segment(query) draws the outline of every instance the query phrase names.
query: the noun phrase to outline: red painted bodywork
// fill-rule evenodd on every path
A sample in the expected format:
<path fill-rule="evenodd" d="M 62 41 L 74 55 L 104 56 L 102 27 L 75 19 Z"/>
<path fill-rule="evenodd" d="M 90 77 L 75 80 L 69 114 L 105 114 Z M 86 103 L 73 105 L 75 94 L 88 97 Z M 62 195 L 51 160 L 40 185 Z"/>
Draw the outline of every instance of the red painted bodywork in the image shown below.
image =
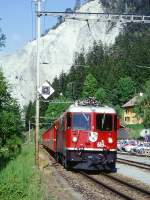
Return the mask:
<path fill-rule="evenodd" d="M 50 128 L 42 134 L 42 141 L 43 145 L 44 145 L 49 148 L 52 152 L 56 152 L 56 128 L 57 127 L 53 126 Z"/>
<path fill-rule="evenodd" d="M 53 123 L 53 126 L 45 132 L 43 133 L 42 138 L 42 143 L 46 146 L 53 152 L 58 152 L 64 154 L 64 150 L 66 149 L 70 149 L 75 150 L 84 148 L 85 150 L 89 150 L 94 151 L 99 150 L 103 151 L 104 150 L 116 151 L 117 147 L 117 129 L 119 126 L 119 120 L 117 120 L 116 131 L 114 128 L 114 124 L 112 131 L 103 131 L 96 130 L 96 114 L 98 113 L 91 112 L 91 130 L 72 130 L 72 128 L 71 127 L 67 128 L 67 120 L 66 113 L 59 119 Z M 99 133 L 98 134 L 98 138 L 96 142 L 93 142 L 89 141 L 89 135 L 91 131 Z M 73 142 L 72 140 L 74 136 L 78 138 L 78 142 Z M 112 143 L 108 143 L 108 138 L 112 138 Z M 109 113 L 114 118 L 116 114 L 112 113 L 113 114 Z M 100 147 L 100 144 L 104 144 L 104 145 Z M 73 115 L 73 112 L 69 114 Z"/>

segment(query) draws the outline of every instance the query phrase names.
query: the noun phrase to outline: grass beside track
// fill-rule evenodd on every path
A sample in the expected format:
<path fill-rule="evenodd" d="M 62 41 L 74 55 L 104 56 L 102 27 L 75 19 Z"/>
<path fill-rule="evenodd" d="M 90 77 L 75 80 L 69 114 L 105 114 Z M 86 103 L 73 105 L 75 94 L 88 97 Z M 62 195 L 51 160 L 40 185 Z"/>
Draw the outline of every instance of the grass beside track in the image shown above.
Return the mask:
<path fill-rule="evenodd" d="M 42 199 L 42 195 L 40 174 L 37 168 L 35 167 L 34 162 L 34 149 L 33 145 L 24 145 L 21 154 L 15 159 L 10 161 L 6 167 L 2 170 L 0 172 L 0 200 L 40 200 Z"/>

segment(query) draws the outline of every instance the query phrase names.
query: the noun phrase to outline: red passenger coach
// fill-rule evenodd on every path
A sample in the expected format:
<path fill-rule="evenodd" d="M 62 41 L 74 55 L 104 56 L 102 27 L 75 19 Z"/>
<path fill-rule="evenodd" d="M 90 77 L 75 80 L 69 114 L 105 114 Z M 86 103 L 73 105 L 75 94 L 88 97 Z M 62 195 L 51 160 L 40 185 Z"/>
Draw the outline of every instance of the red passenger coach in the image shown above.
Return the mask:
<path fill-rule="evenodd" d="M 114 109 L 109 107 L 99 107 L 96 103 L 86 102 L 81 102 L 70 106 L 66 112 L 57 120 L 53 124 L 51 128 L 44 133 L 43 132 L 42 139 L 43 145 L 47 147 L 55 156 L 55 158 L 63 164 L 65 168 L 81 169 L 86 170 L 99 170 L 116 171 L 117 140 L 117 131 L 120 125 L 119 120 L 116 113 Z"/>

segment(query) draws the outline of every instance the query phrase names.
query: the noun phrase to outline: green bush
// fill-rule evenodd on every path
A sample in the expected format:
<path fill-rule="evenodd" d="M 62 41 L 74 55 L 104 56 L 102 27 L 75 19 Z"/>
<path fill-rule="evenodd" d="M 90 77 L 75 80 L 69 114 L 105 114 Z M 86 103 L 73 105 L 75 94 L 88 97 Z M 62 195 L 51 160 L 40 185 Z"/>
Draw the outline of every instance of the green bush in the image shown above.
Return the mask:
<path fill-rule="evenodd" d="M 128 133 L 128 135 L 130 139 L 134 139 L 135 137 L 135 139 L 140 137 L 140 134 L 141 130 L 145 127 L 141 124 L 136 124 L 134 125 L 127 125 Z"/>

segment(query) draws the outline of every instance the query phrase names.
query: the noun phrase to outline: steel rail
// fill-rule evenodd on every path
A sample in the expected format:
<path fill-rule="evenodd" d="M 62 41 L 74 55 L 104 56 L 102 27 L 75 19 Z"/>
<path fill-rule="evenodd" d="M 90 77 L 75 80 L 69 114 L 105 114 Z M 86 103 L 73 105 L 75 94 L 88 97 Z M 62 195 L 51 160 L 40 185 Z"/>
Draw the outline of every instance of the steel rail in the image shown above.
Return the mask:
<path fill-rule="evenodd" d="M 139 154 L 135 153 L 131 152 L 133 153 L 122 152 L 118 152 L 117 150 L 117 154 L 120 155 L 127 155 L 139 157 L 150 157 L 150 155 Z"/>
<path fill-rule="evenodd" d="M 91 176 L 84 172 L 81 172 L 79 173 L 91 180 L 95 183 L 99 185 L 101 185 L 112 192 L 128 200 L 134 200 L 134 198 L 132 198 L 125 194 L 113 188 L 107 184 L 105 184 L 101 182 L 95 178 L 91 177 Z"/>
<path fill-rule="evenodd" d="M 139 191 L 147 195 L 150 195 L 150 191 L 144 189 L 139 187 L 126 182 L 115 177 L 107 174 L 103 173 L 103 175 L 116 181 L 120 183 L 124 184 L 129 187 L 137 190 L 138 191 Z"/>
<path fill-rule="evenodd" d="M 94 182 L 99 185 L 101 185 L 105 187 L 107 189 L 120 196 L 124 198 L 129 200 L 133 200 L 133 199 L 135 200 L 135 198 L 133 198 L 127 195 L 122 192 L 121 192 L 115 188 L 112 188 L 112 186 L 109 186 L 109 185 L 102 182 L 91 176 L 84 172 L 80 172 L 80 174 L 81 174 Z M 107 174 L 102 173 L 102 175 L 113 180 L 118 182 L 130 188 L 131 190 L 131 188 L 137 191 L 138 192 L 140 192 L 149 196 L 150 195 L 150 191 L 148 191 L 144 189 L 140 188 L 136 186 L 121 180 L 117 178 L 111 176 Z"/>
<path fill-rule="evenodd" d="M 150 170 L 150 165 L 145 163 L 141 163 L 136 161 L 129 160 L 127 159 L 117 158 L 117 162 L 118 162 L 131 165 L 132 166 L 133 166 L 143 169 Z"/>

